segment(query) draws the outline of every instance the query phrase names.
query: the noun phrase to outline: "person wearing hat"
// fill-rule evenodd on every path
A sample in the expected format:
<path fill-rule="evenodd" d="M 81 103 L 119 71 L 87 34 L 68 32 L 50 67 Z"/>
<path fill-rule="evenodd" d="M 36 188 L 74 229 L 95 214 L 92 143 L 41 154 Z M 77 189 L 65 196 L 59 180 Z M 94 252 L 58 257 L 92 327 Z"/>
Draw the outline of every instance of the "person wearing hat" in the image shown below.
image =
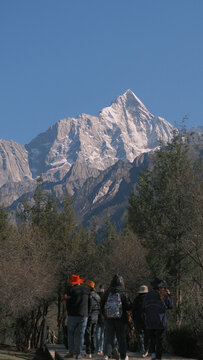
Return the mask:
<path fill-rule="evenodd" d="M 145 298 L 144 303 L 144 308 L 146 319 L 146 328 L 148 329 L 150 342 L 150 350 L 152 354 L 152 358 L 153 360 L 157 359 L 158 360 L 162 358 L 163 347 L 162 343 L 163 343 L 164 332 L 168 325 L 168 319 L 167 310 L 173 308 L 173 301 L 170 292 L 167 288 L 167 284 L 165 280 L 161 276 L 157 276 L 151 284 L 153 289 L 149 291 Z"/>
<path fill-rule="evenodd" d="M 148 332 L 146 328 L 145 314 L 143 305 L 145 297 L 148 292 L 148 287 L 145 285 L 141 285 L 138 290 L 137 293 L 138 294 L 135 298 L 133 302 L 132 309 L 132 316 L 136 330 L 139 346 L 139 350 L 143 358 L 147 356 L 148 354 L 148 343 L 149 345 L 148 338 Z"/>
<path fill-rule="evenodd" d="M 86 286 L 90 289 L 89 300 L 89 312 L 87 324 L 85 333 L 86 355 L 87 358 L 91 358 L 94 353 L 96 349 L 96 331 L 99 313 L 100 313 L 100 305 L 101 299 L 99 295 L 97 293 L 95 289 L 95 284 L 92 280 L 88 280 L 85 282 L 85 286 Z"/>
<path fill-rule="evenodd" d="M 84 341 L 84 336 L 88 317 L 88 313 L 89 297 L 90 291 L 88 287 L 83 285 L 84 279 L 79 276 L 80 275 L 73 274 L 69 283 L 71 285 L 68 290 L 66 300 L 66 305 L 68 317 L 67 329 L 68 335 L 68 342 L 69 352 L 66 356 L 66 358 L 72 358 L 75 350 L 76 354 L 76 359 L 82 358 L 81 351 L 82 353 L 82 348 Z"/>

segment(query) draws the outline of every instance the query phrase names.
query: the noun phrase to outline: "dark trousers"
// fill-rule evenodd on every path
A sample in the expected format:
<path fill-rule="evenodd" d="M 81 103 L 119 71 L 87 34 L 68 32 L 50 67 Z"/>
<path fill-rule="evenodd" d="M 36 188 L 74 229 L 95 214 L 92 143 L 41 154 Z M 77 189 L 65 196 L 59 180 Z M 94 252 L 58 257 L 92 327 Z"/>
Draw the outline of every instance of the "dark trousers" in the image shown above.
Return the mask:
<path fill-rule="evenodd" d="M 95 352 L 96 346 L 96 337 L 97 321 L 91 320 L 88 319 L 87 325 L 85 333 L 85 337 L 86 351 L 87 354 L 93 354 Z"/>
<path fill-rule="evenodd" d="M 138 329 L 136 330 L 139 346 L 139 351 L 144 354 L 145 353 L 149 350 L 148 345 L 149 347 L 149 339 L 148 330 L 144 329 Z"/>
<path fill-rule="evenodd" d="M 121 359 L 125 359 L 126 357 L 127 344 L 126 339 L 127 333 L 126 335 L 128 325 L 120 319 L 109 319 L 105 321 L 105 327 L 104 348 L 104 355 L 106 355 L 110 358 L 112 354 L 112 350 L 115 346 L 115 336 L 116 336 L 118 343 L 119 350 Z"/>
<path fill-rule="evenodd" d="M 163 350 L 163 340 L 165 329 L 149 329 L 150 347 L 150 352 L 156 354 L 156 359 L 161 359 Z"/>

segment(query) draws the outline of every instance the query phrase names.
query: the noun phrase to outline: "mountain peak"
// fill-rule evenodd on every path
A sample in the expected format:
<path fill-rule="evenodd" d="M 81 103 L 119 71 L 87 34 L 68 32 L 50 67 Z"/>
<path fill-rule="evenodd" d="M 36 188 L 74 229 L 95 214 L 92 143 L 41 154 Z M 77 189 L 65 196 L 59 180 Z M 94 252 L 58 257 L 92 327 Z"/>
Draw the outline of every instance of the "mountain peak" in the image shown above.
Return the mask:
<path fill-rule="evenodd" d="M 114 102 L 113 101 L 112 105 L 116 104 L 117 105 L 121 105 L 126 107 L 135 111 L 138 110 L 144 110 L 145 112 L 148 111 L 144 104 L 141 101 L 133 92 L 132 90 L 128 89 L 123 94 L 118 96 Z"/>

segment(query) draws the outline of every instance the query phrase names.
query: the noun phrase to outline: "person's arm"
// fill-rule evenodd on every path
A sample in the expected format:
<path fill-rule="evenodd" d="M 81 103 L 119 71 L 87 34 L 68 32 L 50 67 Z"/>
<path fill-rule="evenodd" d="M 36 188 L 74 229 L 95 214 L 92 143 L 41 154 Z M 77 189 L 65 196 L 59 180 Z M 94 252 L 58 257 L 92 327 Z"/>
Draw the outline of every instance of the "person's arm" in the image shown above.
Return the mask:
<path fill-rule="evenodd" d="M 90 315 L 92 311 L 92 301 L 93 303 L 92 297 L 91 290 L 88 296 L 88 314 Z"/>
<path fill-rule="evenodd" d="M 170 291 L 167 289 L 166 288 L 166 292 L 164 301 L 167 308 L 168 309 L 172 309 L 173 307 L 173 302 Z"/>
<path fill-rule="evenodd" d="M 132 303 L 127 293 L 123 293 L 122 297 L 122 301 L 124 309 L 124 310 L 129 311 L 130 311 L 132 307 Z"/>
<path fill-rule="evenodd" d="M 136 314 L 137 310 L 136 307 L 137 309 L 137 299 L 135 298 L 132 304 L 132 310 L 131 308 L 132 316 L 134 323 L 135 323 Z"/>
<path fill-rule="evenodd" d="M 107 300 L 109 292 L 109 290 L 105 291 L 101 299 L 101 312 L 104 317 L 105 315 L 105 304 Z"/>

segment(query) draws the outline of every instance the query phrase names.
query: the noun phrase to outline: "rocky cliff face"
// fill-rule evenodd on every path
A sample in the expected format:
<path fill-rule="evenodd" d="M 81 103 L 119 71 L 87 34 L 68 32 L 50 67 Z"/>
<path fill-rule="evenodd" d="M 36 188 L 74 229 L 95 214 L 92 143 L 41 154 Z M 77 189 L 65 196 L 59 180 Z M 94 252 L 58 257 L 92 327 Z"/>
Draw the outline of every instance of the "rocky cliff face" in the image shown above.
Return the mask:
<path fill-rule="evenodd" d="M 28 153 L 25 148 L 25 147 L 12 140 L 10 141 L 0 140 L 0 186 L 9 182 L 17 182 L 22 181 L 28 179 L 32 179 L 32 174 L 29 167 L 28 158 Z"/>

